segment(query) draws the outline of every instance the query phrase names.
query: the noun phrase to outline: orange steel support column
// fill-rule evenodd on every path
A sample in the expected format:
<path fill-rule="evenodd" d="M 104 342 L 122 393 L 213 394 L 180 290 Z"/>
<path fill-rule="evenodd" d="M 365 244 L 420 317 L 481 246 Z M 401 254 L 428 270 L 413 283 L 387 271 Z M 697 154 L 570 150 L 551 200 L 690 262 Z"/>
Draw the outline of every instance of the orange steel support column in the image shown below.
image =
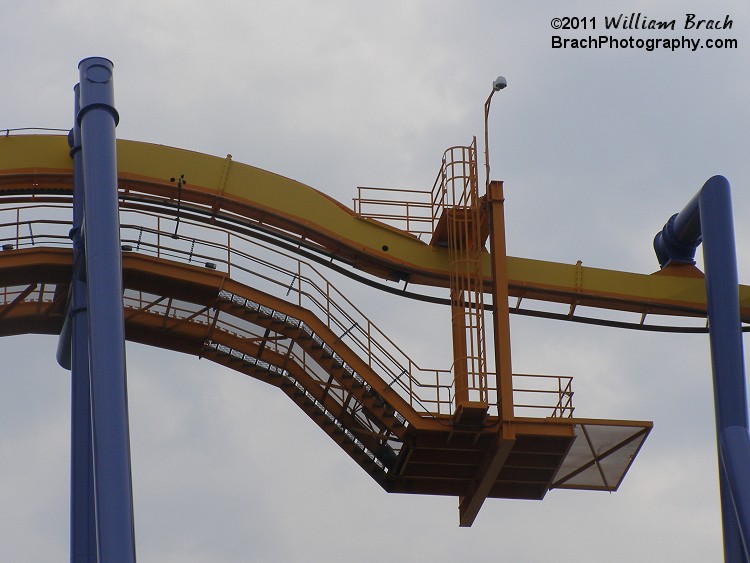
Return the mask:
<path fill-rule="evenodd" d="M 465 305 L 461 302 L 463 301 L 462 290 L 455 288 L 451 288 L 451 309 L 452 329 L 454 364 L 453 363 L 454 383 L 454 401 L 456 410 L 458 410 L 459 405 L 467 403 L 469 399 L 468 365 L 466 335 Z"/>
<path fill-rule="evenodd" d="M 493 302 L 493 321 L 499 416 L 502 421 L 510 421 L 514 418 L 513 401 L 511 352 L 506 252 L 503 185 L 501 181 L 491 181 L 488 188 L 487 201 L 490 217 L 490 243 Z"/>
<path fill-rule="evenodd" d="M 511 355 L 505 235 L 503 186 L 501 181 L 491 181 L 488 187 L 487 198 L 487 207 L 490 217 L 490 250 L 492 263 L 493 321 L 498 399 L 498 415 L 501 422 L 495 442 L 484 458 L 464 497 L 460 499 L 459 506 L 460 526 L 465 527 L 471 526 L 505 462 L 515 442 L 515 433 L 511 422 L 514 418 Z"/>

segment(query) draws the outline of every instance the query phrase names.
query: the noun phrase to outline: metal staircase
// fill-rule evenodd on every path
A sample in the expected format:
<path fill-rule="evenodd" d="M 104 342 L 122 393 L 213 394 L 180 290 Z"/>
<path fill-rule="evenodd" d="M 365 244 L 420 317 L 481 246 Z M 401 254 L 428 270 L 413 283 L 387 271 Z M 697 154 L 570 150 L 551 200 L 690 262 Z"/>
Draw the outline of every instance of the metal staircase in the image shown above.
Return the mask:
<path fill-rule="evenodd" d="M 258 337 L 247 337 L 236 343 L 236 348 L 220 342 L 218 335 L 206 340 L 202 354 L 206 357 L 278 387 L 370 474 L 378 480 L 393 467 L 408 425 L 406 419 L 363 378 L 334 348 L 346 347 L 340 341 L 329 344 L 314 329 L 299 319 L 236 294 L 222 291 L 217 302 L 218 309 L 243 319 L 258 327 L 263 334 Z M 366 374 L 367 379 L 379 378 L 373 373 Z"/>

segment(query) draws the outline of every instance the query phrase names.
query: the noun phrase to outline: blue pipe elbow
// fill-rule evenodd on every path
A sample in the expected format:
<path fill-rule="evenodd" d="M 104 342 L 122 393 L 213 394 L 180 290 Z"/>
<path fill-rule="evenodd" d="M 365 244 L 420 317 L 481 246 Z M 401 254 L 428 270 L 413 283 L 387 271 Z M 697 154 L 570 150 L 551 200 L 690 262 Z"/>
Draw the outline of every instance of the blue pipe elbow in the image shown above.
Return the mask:
<path fill-rule="evenodd" d="M 670 218 L 661 231 L 656 234 L 653 244 L 655 252 L 661 268 L 664 268 L 668 263 L 673 262 L 687 264 L 695 264 L 695 255 L 697 247 L 702 243 L 702 237 L 700 231 L 697 233 L 690 233 L 685 236 L 681 237 L 676 234 L 675 224 L 679 214 L 675 214 Z"/>

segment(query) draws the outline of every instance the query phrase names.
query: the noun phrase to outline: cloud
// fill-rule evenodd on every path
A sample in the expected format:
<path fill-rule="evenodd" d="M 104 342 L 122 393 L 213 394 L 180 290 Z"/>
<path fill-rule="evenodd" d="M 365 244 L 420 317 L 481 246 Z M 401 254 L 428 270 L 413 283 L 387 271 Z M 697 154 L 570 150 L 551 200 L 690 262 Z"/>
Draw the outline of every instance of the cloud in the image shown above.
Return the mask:
<path fill-rule="evenodd" d="M 725 173 L 733 184 L 740 279 L 747 282 L 750 233 L 742 218 L 750 206 L 745 148 L 748 142 L 746 3 L 723 1 L 706 8 L 705 17 L 731 14 L 735 27 L 724 35 L 739 38 L 738 50 L 651 53 L 635 50 L 552 50 L 550 19 L 569 15 L 602 17 L 640 11 L 654 18 L 683 17 L 671 2 L 604 3 L 579 0 L 563 9 L 555 3 L 433 2 L 355 4 L 344 2 L 110 2 L 18 2 L 4 11 L 3 54 L 4 97 L 1 127 L 70 126 L 78 59 L 99 54 L 114 60 L 120 137 L 173 145 L 248 162 L 310 184 L 348 204 L 358 185 L 430 188 L 444 148 L 484 135 L 482 107 L 495 75 L 505 74 L 510 86 L 493 99 L 489 130 L 493 177 L 504 179 L 509 254 L 648 274 L 658 268 L 650 246 L 654 233 L 715 173 Z M 615 561 L 716 560 L 721 553 L 708 351 L 705 337 L 656 335 L 513 318 L 513 360 L 517 370 L 574 375 L 576 415 L 655 420 L 655 427 L 619 492 L 612 495 L 553 490 L 542 503 L 488 500 L 471 530 L 457 529 L 456 499 L 386 495 L 282 393 L 205 361 L 129 345 L 131 428 L 138 551 L 143 561 L 456 560 L 537 561 L 565 555 L 583 561 Z M 4 377 L 0 421 L 0 521 L 4 532 L 0 560 L 56 560 L 68 554 L 67 376 L 54 363 L 55 338 L 25 337 L 0 340 Z M 404 303 L 349 286 L 357 304 L 375 305 L 372 314 L 420 364 L 449 363 L 447 310 Z"/>

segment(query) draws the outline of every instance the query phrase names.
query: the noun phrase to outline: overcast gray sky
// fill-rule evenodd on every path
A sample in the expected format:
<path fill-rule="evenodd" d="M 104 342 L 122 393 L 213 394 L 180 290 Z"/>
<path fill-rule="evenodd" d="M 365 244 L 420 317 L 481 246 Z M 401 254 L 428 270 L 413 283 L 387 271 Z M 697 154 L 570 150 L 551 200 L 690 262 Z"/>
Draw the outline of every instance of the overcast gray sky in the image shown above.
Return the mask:
<path fill-rule="evenodd" d="M 725 174 L 732 184 L 741 282 L 750 283 L 750 230 L 743 219 L 750 210 L 750 168 L 746 154 L 750 124 L 750 9 L 746 2 L 601 1 L 519 2 L 176 1 L 33 1 L 6 3 L 2 14 L 0 127 L 70 127 L 78 60 L 101 55 L 114 61 L 119 137 L 170 145 L 236 159 L 302 181 L 348 204 L 360 185 L 430 188 L 444 149 L 482 135 L 482 108 L 495 76 L 505 74 L 510 85 L 493 99 L 490 132 L 493 177 L 505 181 L 508 252 L 513 255 L 645 273 L 658 269 L 650 244 L 655 232 L 715 173 Z M 339 561 L 719 561 L 722 554 L 708 337 L 638 333 L 513 317 L 513 371 L 573 375 L 577 416 L 654 420 L 654 429 L 617 494 L 554 490 L 541 502 L 487 500 L 472 529 L 458 529 L 457 499 L 387 495 L 281 392 L 203 360 L 135 345 L 128 346 L 129 384 L 137 549 L 141 562 Z M 68 557 L 69 380 L 53 359 L 57 338 L 28 336 L 2 339 L 0 409 L 0 561 L 65 561 Z M 421 364 L 442 368 L 450 341 L 448 311 L 384 299 L 371 314 Z M 624 38 L 738 39 L 737 49 L 552 49 L 552 35 L 580 39 L 603 34 Z M 637 12 L 655 20 L 676 20 L 676 31 L 604 31 L 604 18 Z M 554 31 L 550 20 L 567 16 L 595 18 L 596 31 Z M 683 30 L 686 12 L 703 19 L 733 20 L 731 30 Z"/>

